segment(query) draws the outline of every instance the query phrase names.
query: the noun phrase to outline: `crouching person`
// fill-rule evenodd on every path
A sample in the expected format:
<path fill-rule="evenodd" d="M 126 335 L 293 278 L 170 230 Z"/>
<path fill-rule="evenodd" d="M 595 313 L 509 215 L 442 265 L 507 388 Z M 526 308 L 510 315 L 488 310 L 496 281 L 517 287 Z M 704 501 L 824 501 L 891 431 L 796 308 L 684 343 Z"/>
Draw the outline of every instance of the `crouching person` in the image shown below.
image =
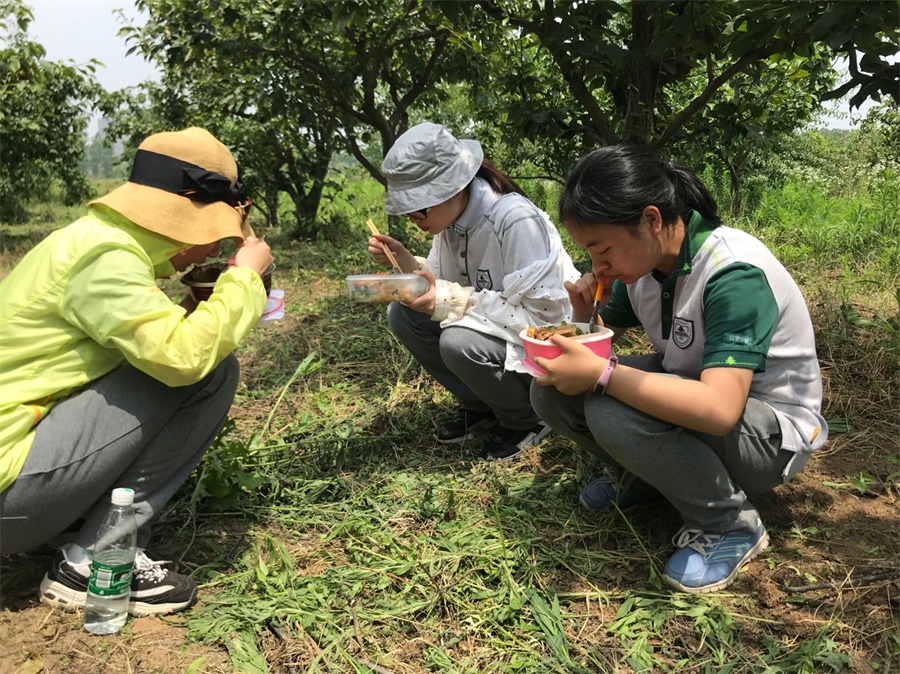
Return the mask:
<path fill-rule="evenodd" d="M 635 147 L 615 146 L 591 152 L 572 169 L 560 201 L 560 218 L 574 242 L 589 252 L 593 271 L 568 287 L 575 320 L 586 320 L 598 281 L 609 290 L 601 316 L 616 338 L 628 328 L 643 327 L 657 353 L 643 356 L 601 358 L 577 342 L 554 336 L 564 353 L 554 360 L 534 359 L 548 374 L 537 379 L 531 390 L 533 407 L 548 425 L 599 456 L 611 471 L 583 490 L 580 500 L 588 509 L 627 508 L 660 494 L 679 511 L 684 524 L 672 540 L 677 550 L 666 563 L 664 581 L 683 592 L 712 592 L 731 585 L 740 569 L 767 546 L 769 536 L 751 499 L 794 476 L 828 435 L 821 413 L 822 385 L 811 320 L 802 294 L 788 272 L 757 238 L 721 224 L 713 198 L 692 172 Z"/>
<path fill-rule="evenodd" d="M 189 607 L 196 601 L 196 583 L 153 562 L 146 552 L 152 522 L 201 459 L 225 420 L 238 385 L 239 366 L 232 352 L 262 316 L 267 300 L 261 276 L 273 260 L 267 243 L 252 236 L 245 220 L 250 203 L 230 151 L 206 130 L 193 128 L 149 136 L 138 148 L 129 180 L 105 196 L 90 202 L 86 216 L 52 234 L 31 249 L 0 285 L 0 554 L 23 552 L 48 542 L 83 519 L 73 541 L 61 547 L 40 587 L 42 602 L 63 607 L 81 606 L 85 601 L 93 539 L 109 507 L 109 494 L 114 487 L 133 488 L 138 537 L 130 610 L 135 615 L 174 612 Z M 233 266 L 222 273 L 210 298 L 198 304 L 173 303 L 155 282 L 219 254 L 220 242 L 229 238 L 239 242 Z"/>

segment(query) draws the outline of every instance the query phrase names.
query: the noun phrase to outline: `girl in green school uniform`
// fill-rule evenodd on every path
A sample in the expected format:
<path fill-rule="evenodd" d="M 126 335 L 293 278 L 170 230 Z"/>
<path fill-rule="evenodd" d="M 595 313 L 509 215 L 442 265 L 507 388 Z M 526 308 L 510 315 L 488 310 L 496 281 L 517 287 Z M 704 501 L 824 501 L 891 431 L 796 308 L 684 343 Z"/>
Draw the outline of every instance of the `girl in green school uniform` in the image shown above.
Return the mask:
<path fill-rule="evenodd" d="M 601 317 L 616 339 L 629 328 L 643 328 L 656 351 L 649 355 L 601 358 L 575 341 L 553 336 L 564 352 L 554 360 L 535 359 L 548 373 L 536 379 L 531 392 L 533 408 L 550 427 L 597 454 L 610 470 L 583 490 L 580 502 L 592 511 L 616 505 L 624 509 L 660 495 L 678 509 L 684 524 L 672 540 L 677 549 L 665 566 L 664 581 L 683 592 L 715 592 L 733 583 L 740 568 L 767 547 L 769 536 L 751 499 L 792 478 L 827 439 L 827 428 L 821 413 L 822 383 L 808 308 L 793 278 L 763 243 L 748 233 L 723 225 L 711 194 L 688 168 L 659 159 L 646 149 L 625 145 L 600 148 L 581 159 L 569 174 L 560 203 L 560 219 L 574 242 L 591 254 L 592 272 L 567 285 L 576 321 L 587 321 L 598 281 L 607 288 Z"/>

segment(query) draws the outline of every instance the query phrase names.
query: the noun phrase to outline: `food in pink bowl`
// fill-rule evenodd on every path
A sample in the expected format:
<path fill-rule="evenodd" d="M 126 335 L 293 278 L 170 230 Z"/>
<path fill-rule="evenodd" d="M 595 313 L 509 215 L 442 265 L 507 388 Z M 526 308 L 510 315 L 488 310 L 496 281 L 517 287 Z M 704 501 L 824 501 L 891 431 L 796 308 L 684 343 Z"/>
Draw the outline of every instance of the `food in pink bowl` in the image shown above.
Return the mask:
<path fill-rule="evenodd" d="M 525 365 L 534 374 L 541 375 L 546 373 L 533 362 L 534 357 L 539 357 L 551 359 L 557 357 L 562 353 L 561 348 L 549 341 L 549 335 L 557 333 L 584 344 L 597 355 L 606 358 L 610 356 L 613 333 L 611 329 L 602 326 L 597 328 L 598 332 L 588 333 L 588 323 L 576 323 L 568 324 L 564 323 L 558 326 L 547 326 L 540 328 L 531 327 L 521 331 L 519 335 L 523 343 L 526 356 Z"/>

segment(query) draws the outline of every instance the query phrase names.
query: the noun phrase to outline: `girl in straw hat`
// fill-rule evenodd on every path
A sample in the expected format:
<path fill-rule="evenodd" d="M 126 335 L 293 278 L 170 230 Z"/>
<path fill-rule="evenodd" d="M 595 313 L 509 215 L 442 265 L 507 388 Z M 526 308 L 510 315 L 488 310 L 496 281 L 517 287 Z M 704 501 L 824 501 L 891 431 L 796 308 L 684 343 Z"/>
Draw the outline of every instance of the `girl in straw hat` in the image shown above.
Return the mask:
<path fill-rule="evenodd" d="M 90 204 L 87 215 L 51 235 L 31 250 L 3 281 L 0 296 L 0 542 L 0 554 L 21 552 L 49 541 L 83 518 L 74 540 L 59 551 L 41 585 L 42 602 L 76 608 L 84 603 L 92 540 L 106 512 L 111 488 L 130 487 L 135 493 L 138 545 L 130 608 L 135 615 L 176 611 L 191 606 L 197 595 L 193 580 L 165 569 L 146 555 L 151 522 L 192 471 L 218 432 L 232 403 L 239 377 L 238 363 L 231 353 L 263 314 L 267 300 L 261 276 L 273 260 L 267 243 L 251 236 L 245 220 L 250 203 L 230 151 L 206 130 L 193 128 L 149 136 L 139 147 L 128 182 Z M 219 254 L 219 243 L 226 238 L 241 242 L 232 266 L 222 274 L 210 299 L 188 311 L 161 292 L 155 281 Z"/>
<path fill-rule="evenodd" d="M 486 160 L 478 141 L 456 139 L 445 126 L 424 122 L 401 135 L 385 157 L 382 168 L 387 181 L 385 209 L 388 214 L 406 216 L 423 231 L 434 237 L 427 259 L 418 258 L 392 237 L 377 234 L 369 240 L 368 251 L 379 264 L 389 264 L 380 244 L 387 245 L 405 272 L 414 272 L 430 281 L 429 292 L 407 305 L 396 302 L 388 306 L 388 327 L 430 374 L 454 395 L 460 405 L 456 416 L 437 430 L 436 441 L 443 443 L 464 442 L 477 428 L 497 426 L 492 436 L 480 450 L 481 459 L 509 459 L 535 444 L 547 433 L 528 401 L 531 376 L 526 367 L 518 333 L 529 326 L 554 324 L 570 320 L 570 305 L 562 283 L 580 277 L 548 216 L 529 201 L 517 184 Z"/>

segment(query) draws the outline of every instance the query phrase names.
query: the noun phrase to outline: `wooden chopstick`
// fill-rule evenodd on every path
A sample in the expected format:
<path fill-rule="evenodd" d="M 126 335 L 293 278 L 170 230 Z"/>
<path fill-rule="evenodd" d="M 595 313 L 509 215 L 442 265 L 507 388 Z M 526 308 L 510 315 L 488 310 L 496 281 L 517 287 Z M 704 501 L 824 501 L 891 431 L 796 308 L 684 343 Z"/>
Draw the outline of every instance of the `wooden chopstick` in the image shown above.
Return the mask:
<path fill-rule="evenodd" d="M 393 266 L 398 272 L 403 273 L 403 271 L 390 249 L 384 242 L 380 242 L 383 251 Z M 379 233 L 377 228 L 370 218 L 366 223 L 374 237 L 377 236 Z"/>

